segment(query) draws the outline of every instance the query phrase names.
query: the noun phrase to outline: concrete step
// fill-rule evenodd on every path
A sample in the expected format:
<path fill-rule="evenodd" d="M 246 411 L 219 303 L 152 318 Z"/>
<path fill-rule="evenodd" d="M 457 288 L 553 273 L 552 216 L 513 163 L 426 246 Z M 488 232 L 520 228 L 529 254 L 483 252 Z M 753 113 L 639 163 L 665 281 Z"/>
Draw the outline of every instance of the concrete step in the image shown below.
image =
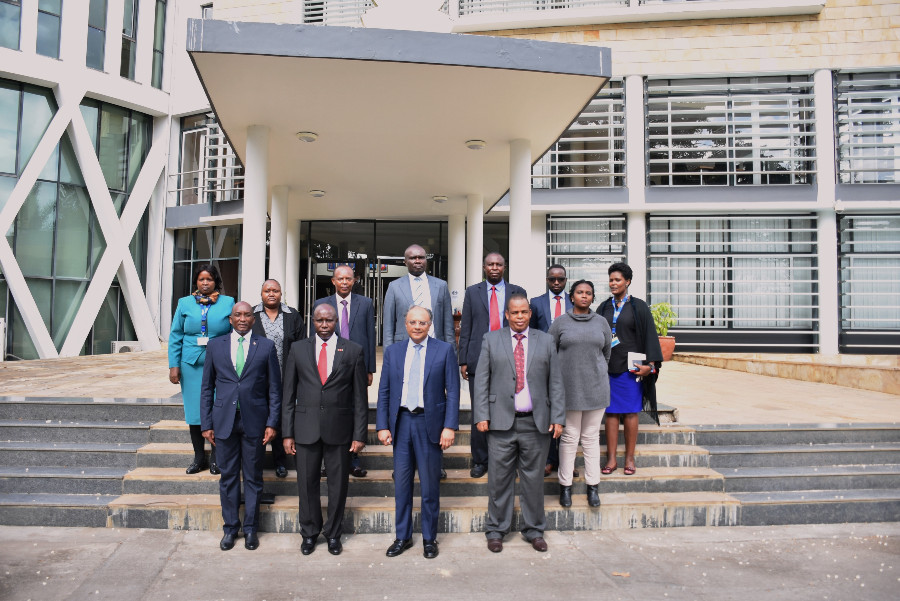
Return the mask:
<path fill-rule="evenodd" d="M 621 470 L 602 478 L 600 486 L 601 492 L 632 493 L 642 492 L 653 493 L 676 492 L 724 492 L 724 480 L 721 474 L 707 468 L 666 468 L 657 467 L 641 469 L 633 476 L 625 476 Z M 143 467 L 130 471 L 124 478 L 124 494 L 178 495 L 193 494 L 218 494 L 218 478 L 207 471 L 194 475 L 187 475 L 182 468 L 153 468 Z M 441 482 L 441 498 L 472 496 L 488 496 L 488 477 L 476 479 L 470 477 L 468 470 L 448 470 L 448 478 Z M 369 470 L 365 478 L 349 478 L 349 496 L 394 497 L 394 487 L 391 470 Z M 272 470 L 265 470 L 264 475 L 264 491 L 279 495 L 293 496 L 298 494 L 296 472 L 290 470 L 286 479 L 277 478 Z M 557 475 L 553 473 L 545 479 L 544 492 L 548 495 L 557 495 L 559 490 Z M 583 494 L 587 491 L 584 478 L 580 477 L 574 480 L 573 489 L 574 494 Z M 414 494 L 419 495 L 418 478 Z"/>
<path fill-rule="evenodd" d="M 95 442 L 101 439 L 109 443 L 144 443 L 148 442 L 152 422 L 69 421 L 57 420 L 0 420 L 0 440 L 5 441 Z"/>
<path fill-rule="evenodd" d="M 102 528 L 108 526 L 108 505 L 120 496 L 116 495 L 52 494 L 10 493 L 0 495 L 0 524 L 14 526 L 84 527 Z"/>
<path fill-rule="evenodd" d="M 162 420 L 184 419 L 182 401 L 169 398 L 86 398 L 64 397 L 32 397 L 9 396 L 0 398 L 0 419 L 43 420 L 48 419 L 70 421 L 101 421 L 154 422 Z"/>
<path fill-rule="evenodd" d="M 798 466 L 786 467 L 767 467 L 723 468 L 718 470 L 725 478 L 726 491 L 731 493 L 742 492 L 825 490 L 829 489 L 842 490 L 884 488 L 900 489 L 900 465 L 894 464 L 881 465 Z"/>
<path fill-rule="evenodd" d="M 750 526 L 793 524 L 812 524 L 862 522 L 883 522 L 900 520 L 900 490 L 876 488 L 874 489 L 768 492 L 749 492 L 732 494 L 742 505 L 741 525 Z"/>
<path fill-rule="evenodd" d="M 69 467 L 39 466 L 35 467 L 0 467 L 0 493 L 25 493 L 111 495 L 120 495 L 123 491 L 122 479 L 130 469 L 123 467 L 118 468 L 94 467 L 73 468 Z"/>
<path fill-rule="evenodd" d="M 741 511 L 738 501 L 728 494 L 709 492 L 687 493 L 625 493 L 601 494 L 601 508 L 590 508 L 582 495 L 575 497 L 571 509 L 560 508 L 556 495 L 545 497 L 548 530 L 584 530 L 690 526 L 722 526 L 739 524 Z M 109 504 L 109 524 L 113 527 L 212 530 L 221 530 L 222 521 L 218 495 L 187 495 L 175 497 L 166 495 L 123 495 Z M 394 497 L 348 497 L 344 525 L 346 533 L 377 533 L 392 534 L 394 530 Z M 487 509 L 487 499 L 483 497 L 452 497 L 442 498 L 438 532 L 483 532 Z M 299 533 L 297 496 L 278 496 L 273 505 L 261 506 L 260 531 Z M 419 499 L 414 497 L 413 521 L 415 530 L 419 531 Z M 519 514 L 517 506 L 513 529 L 519 528 Z M 323 507 L 328 499 L 322 497 Z"/>
<path fill-rule="evenodd" d="M 900 443 L 900 425 L 872 423 L 868 424 L 785 424 L 763 425 L 696 425 L 696 444 L 702 446 L 725 445 L 764 445 L 854 443 Z"/>
<path fill-rule="evenodd" d="M 137 452 L 141 445 L 133 443 L 79 443 L 65 442 L 55 443 L 33 442 L 0 442 L 0 466 L 56 466 L 79 467 L 123 467 L 132 468 L 137 466 Z"/>
<path fill-rule="evenodd" d="M 664 444 L 640 445 L 636 447 L 635 457 L 638 468 L 651 467 L 709 467 L 709 455 L 705 449 L 690 445 Z M 193 458 L 193 451 L 190 443 L 151 443 L 141 447 L 137 454 L 137 467 L 187 467 Z M 370 470 L 392 470 L 392 455 L 391 448 L 379 444 L 367 446 L 360 455 L 362 466 Z M 443 465 L 445 469 L 469 469 L 471 465 L 470 447 L 455 444 L 443 452 Z M 265 468 L 274 468 L 270 450 L 265 461 Z M 623 448 L 619 447 L 619 466 L 624 465 Z M 575 465 L 583 465 L 581 450 Z M 605 454 L 601 458 L 601 465 L 605 460 Z"/>
<path fill-rule="evenodd" d="M 744 467 L 779 467 L 804 466 L 895 464 L 900 464 L 900 444 L 892 443 L 849 443 L 841 444 L 769 445 L 709 446 L 710 466 L 716 469 Z"/>

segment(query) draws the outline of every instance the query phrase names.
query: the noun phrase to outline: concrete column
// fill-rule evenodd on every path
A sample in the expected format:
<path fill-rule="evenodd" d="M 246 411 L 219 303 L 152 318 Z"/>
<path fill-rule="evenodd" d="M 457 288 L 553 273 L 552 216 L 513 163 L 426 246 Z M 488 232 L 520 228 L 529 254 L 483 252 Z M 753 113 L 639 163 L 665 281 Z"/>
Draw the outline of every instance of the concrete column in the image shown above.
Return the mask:
<path fill-rule="evenodd" d="M 286 233 L 286 255 L 285 266 L 286 272 L 284 276 L 283 288 L 283 300 L 289 305 L 302 310 L 302 300 L 301 296 L 299 272 L 300 251 L 299 247 L 300 243 L 300 230 L 301 222 L 298 220 L 291 220 L 287 222 Z"/>
<path fill-rule="evenodd" d="M 37 32 L 38 0 L 31 2 L 26 1 L 21 3 L 20 14 L 20 26 L 19 49 L 26 54 L 32 54 L 36 52 Z"/>
<path fill-rule="evenodd" d="M 467 199 L 467 231 L 466 248 L 466 285 L 470 286 L 479 282 L 483 279 L 483 259 L 482 255 L 484 245 L 483 232 L 484 203 L 482 194 L 468 194 Z"/>
<path fill-rule="evenodd" d="M 639 298 L 649 301 L 647 297 L 648 285 L 647 245 L 646 216 L 644 212 L 628 212 L 626 216 L 626 243 L 627 262 L 634 272 L 632 283 L 628 292 Z"/>
<path fill-rule="evenodd" d="M 121 65 L 122 35 L 124 11 L 124 2 L 107 2 L 107 17 L 105 35 L 104 58 L 104 72 L 119 76 Z"/>
<path fill-rule="evenodd" d="M 840 322 L 839 303 L 839 289 L 838 278 L 839 270 L 838 247 L 838 237 L 836 213 L 833 209 L 827 209 L 818 213 L 817 228 L 818 297 L 819 313 L 818 325 L 819 343 L 819 353 L 825 355 L 835 355 L 839 353 L 839 326 Z"/>
<path fill-rule="evenodd" d="M 645 201 L 646 175 L 645 133 L 644 114 L 644 88 L 643 75 L 630 75 L 625 78 L 624 85 L 625 89 L 626 179 L 628 194 L 628 201 L 630 205 L 643 205 Z"/>
<path fill-rule="evenodd" d="M 814 78 L 816 145 L 815 151 L 817 176 L 816 175 L 817 203 L 821 208 L 833 208 L 836 198 L 836 169 L 834 120 L 833 83 L 831 70 L 824 69 L 815 72 Z"/>
<path fill-rule="evenodd" d="M 546 282 L 545 278 L 546 270 L 549 265 L 547 258 L 547 214 L 543 212 L 532 212 L 531 219 L 531 240 L 529 248 L 531 254 L 528 273 L 528 279 L 523 282 L 517 282 L 525 288 L 530 297 L 535 296 L 546 291 Z"/>
<path fill-rule="evenodd" d="M 269 130 L 266 126 L 253 125 L 248 127 L 247 137 L 245 173 L 245 192 L 244 196 L 241 265 L 241 282 L 238 300 L 250 300 L 254 301 L 258 298 L 265 272 L 266 226 L 267 217 L 266 212 L 268 188 L 267 173 Z"/>
<path fill-rule="evenodd" d="M 530 273 L 533 273 L 535 266 L 530 260 L 531 232 L 531 148 L 530 141 L 525 139 L 517 139 L 510 142 L 510 190 L 509 239 L 510 255 L 507 259 L 509 265 L 507 272 L 509 281 L 524 287 Z"/>
<path fill-rule="evenodd" d="M 462 310 L 464 290 L 466 286 L 465 272 L 466 268 L 466 216 L 461 215 L 448 215 L 448 285 L 450 293 L 453 310 Z"/>
<path fill-rule="evenodd" d="M 268 277 L 276 280 L 283 286 L 285 285 L 287 240 L 287 213 L 289 188 L 285 186 L 274 186 L 272 190 L 271 199 Z"/>

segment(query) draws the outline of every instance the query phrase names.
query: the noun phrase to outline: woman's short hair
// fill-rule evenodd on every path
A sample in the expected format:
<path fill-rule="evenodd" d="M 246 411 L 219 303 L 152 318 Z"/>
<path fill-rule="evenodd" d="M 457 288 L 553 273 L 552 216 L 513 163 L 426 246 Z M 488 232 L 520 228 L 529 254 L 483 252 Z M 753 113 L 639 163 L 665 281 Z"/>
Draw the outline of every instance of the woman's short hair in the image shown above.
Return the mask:
<path fill-rule="evenodd" d="M 585 279 L 580 279 L 573 283 L 570 289 L 570 297 L 574 296 L 575 291 L 578 286 L 584 284 L 588 285 L 590 288 L 593 296 L 595 296 L 595 290 L 593 282 Z"/>
<path fill-rule="evenodd" d="M 216 266 L 210 263 L 211 264 L 201 264 L 194 273 L 193 282 L 195 288 L 201 272 L 207 272 L 211 275 L 215 283 L 215 291 L 221 292 L 223 287 L 223 281 L 219 271 Z"/>
<path fill-rule="evenodd" d="M 631 267 L 627 264 L 623 262 L 618 262 L 611 265 L 608 269 L 608 274 L 610 275 L 615 272 L 620 272 L 625 280 L 630 281 L 633 279 L 633 271 Z"/>

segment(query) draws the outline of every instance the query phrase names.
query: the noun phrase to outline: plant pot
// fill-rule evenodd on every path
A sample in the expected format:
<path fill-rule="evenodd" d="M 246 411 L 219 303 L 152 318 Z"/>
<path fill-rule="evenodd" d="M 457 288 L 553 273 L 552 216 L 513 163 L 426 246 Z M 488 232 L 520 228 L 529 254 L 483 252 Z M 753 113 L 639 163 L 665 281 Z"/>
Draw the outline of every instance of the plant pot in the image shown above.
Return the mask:
<path fill-rule="evenodd" d="M 676 342 L 674 336 L 658 336 L 664 362 L 665 361 L 671 361 L 673 357 Z"/>

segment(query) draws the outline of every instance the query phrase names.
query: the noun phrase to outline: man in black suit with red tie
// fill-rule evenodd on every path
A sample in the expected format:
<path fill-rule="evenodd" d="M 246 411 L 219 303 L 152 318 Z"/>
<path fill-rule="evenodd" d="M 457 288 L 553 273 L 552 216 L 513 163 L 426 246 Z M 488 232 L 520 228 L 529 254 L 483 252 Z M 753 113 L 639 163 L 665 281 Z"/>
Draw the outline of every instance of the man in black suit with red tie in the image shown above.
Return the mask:
<path fill-rule="evenodd" d="M 282 427 L 285 451 L 296 456 L 299 496 L 299 521 L 303 538 L 301 552 L 307 556 L 314 551 L 319 533 L 325 534 L 330 554 L 337 555 L 342 551 L 341 536 L 351 462 L 349 453 L 361 451 L 365 446 L 368 417 L 366 373 L 362 346 L 334 335 L 338 316 L 332 306 L 323 303 L 314 310 L 313 319 L 316 335 L 293 344 L 286 364 L 282 414 Z M 323 525 L 320 496 L 320 469 L 323 459 L 327 470 L 328 506 L 327 519 Z"/>
<path fill-rule="evenodd" d="M 525 290 L 517 285 L 504 283 L 503 277 L 505 270 L 505 259 L 500 253 L 490 253 L 485 258 L 483 264 L 485 280 L 466 289 L 460 327 L 458 361 L 462 378 L 468 380 L 470 398 L 474 399 L 474 379 L 481 350 L 483 337 L 487 332 L 498 330 L 508 325 L 504 312 L 506 298 L 515 293 L 527 295 Z M 472 427 L 471 438 L 472 467 L 469 474 L 476 479 L 486 475 L 488 468 L 488 447 L 487 434 Z"/>

